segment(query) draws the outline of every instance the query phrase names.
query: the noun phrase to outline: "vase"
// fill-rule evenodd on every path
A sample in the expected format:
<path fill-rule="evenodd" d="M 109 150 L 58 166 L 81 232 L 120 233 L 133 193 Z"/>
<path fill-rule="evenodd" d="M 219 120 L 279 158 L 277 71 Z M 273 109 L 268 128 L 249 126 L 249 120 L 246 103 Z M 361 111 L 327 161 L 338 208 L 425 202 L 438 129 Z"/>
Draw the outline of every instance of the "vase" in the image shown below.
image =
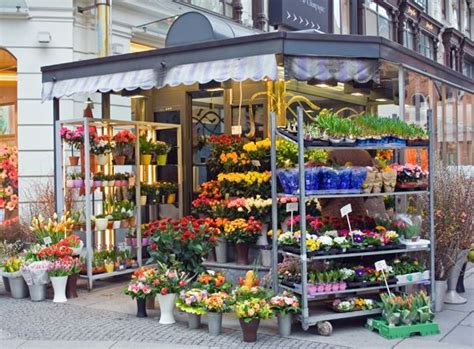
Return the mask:
<path fill-rule="evenodd" d="M 250 343 L 252 342 L 256 342 L 257 338 L 257 333 L 260 321 L 260 319 L 253 319 L 249 322 L 248 323 L 243 320 L 245 319 L 239 319 L 240 324 L 243 334 L 243 341 L 246 342 Z"/>
<path fill-rule="evenodd" d="M 211 249 L 207 257 L 207 261 L 210 262 L 216 262 L 216 257 L 215 248 L 211 248 Z"/>
<path fill-rule="evenodd" d="M 69 159 L 69 164 L 72 166 L 77 166 L 79 162 L 79 156 L 69 156 L 68 161 Z"/>
<path fill-rule="evenodd" d="M 66 297 L 69 299 L 78 297 L 77 290 L 77 283 L 79 275 L 79 274 L 76 273 L 76 274 L 69 275 L 67 280 L 66 287 Z"/>
<path fill-rule="evenodd" d="M 292 315 L 293 314 L 279 314 L 278 317 L 278 327 L 279 335 L 283 337 L 287 337 L 291 335 Z"/>
<path fill-rule="evenodd" d="M 108 218 L 96 218 L 95 221 L 95 229 L 98 231 L 102 231 L 107 229 L 108 223 Z"/>
<path fill-rule="evenodd" d="M 236 263 L 240 265 L 248 265 L 249 263 L 249 243 L 237 243 L 236 245 L 235 243 L 236 249 Z"/>
<path fill-rule="evenodd" d="M 261 252 L 261 260 L 262 266 L 266 267 L 270 267 L 272 263 L 272 253 L 271 248 L 272 247 L 268 246 L 263 247 L 262 245 L 260 252 Z"/>
<path fill-rule="evenodd" d="M 207 314 L 208 318 L 208 327 L 209 335 L 213 336 L 217 336 L 221 334 L 222 332 L 222 313 L 210 312 Z"/>
<path fill-rule="evenodd" d="M 444 304 L 444 300 L 446 295 L 447 287 L 447 281 L 445 280 L 435 280 L 434 304 L 435 312 L 440 312 L 443 310 Z"/>
<path fill-rule="evenodd" d="M 169 204 L 174 204 L 176 200 L 176 195 L 174 192 L 173 194 L 169 194 L 166 199 L 166 203 Z"/>
<path fill-rule="evenodd" d="M 67 180 L 66 181 L 66 187 L 69 188 L 73 188 L 75 187 L 75 183 L 74 180 L 70 179 L 69 179 Z"/>
<path fill-rule="evenodd" d="M 196 314 L 188 313 L 188 328 L 191 329 L 199 329 L 201 326 L 201 315 Z"/>
<path fill-rule="evenodd" d="M 2 276 L 2 278 L 4 286 L 6 292 L 9 293 L 11 292 L 9 280 L 10 279 L 4 276 Z"/>
<path fill-rule="evenodd" d="M 53 302 L 58 303 L 62 303 L 67 301 L 66 295 L 65 293 L 68 276 L 61 276 L 59 277 L 50 277 L 54 291 L 54 297 Z"/>
<path fill-rule="evenodd" d="M 28 287 L 31 301 L 36 302 L 40 301 L 44 301 L 46 298 L 46 284 L 35 284 L 33 285 L 29 285 Z"/>
<path fill-rule="evenodd" d="M 146 195 L 142 195 L 141 197 L 140 195 L 140 202 L 141 206 L 145 206 L 147 203 L 147 197 Z"/>
<path fill-rule="evenodd" d="M 138 298 L 136 299 L 137 303 L 137 315 L 135 315 L 139 318 L 143 318 L 147 317 L 146 306 L 146 298 Z"/>
<path fill-rule="evenodd" d="M 84 184 L 84 180 L 82 179 L 75 179 L 74 182 L 74 187 L 77 188 L 81 188 Z"/>
<path fill-rule="evenodd" d="M 155 309 L 155 295 L 153 294 L 146 297 L 146 309 Z"/>
<path fill-rule="evenodd" d="M 261 233 L 256 243 L 256 245 L 261 246 L 267 246 L 268 244 L 268 240 L 267 236 L 268 230 L 268 223 L 267 225 L 266 223 L 262 225 Z"/>
<path fill-rule="evenodd" d="M 109 154 L 99 154 L 97 157 L 97 164 L 101 166 L 103 166 L 107 165 L 109 156 L 107 155 Z"/>
<path fill-rule="evenodd" d="M 464 279 L 467 263 L 466 261 L 465 263 L 464 263 L 459 276 L 456 287 L 456 291 L 459 293 L 464 293 L 465 291 L 464 283 Z"/>
<path fill-rule="evenodd" d="M 168 154 L 161 154 L 156 156 L 157 164 L 157 165 L 161 166 L 165 166 L 167 162 L 167 160 Z"/>
<path fill-rule="evenodd" d="M 124 165 L 125 163 L 126 158 L 125 155 L 115 155 L 114 158 L 115 164 L 118 165 Z"/>
<path fill-rule="evenodd" d="M 160 318 L 159 323 L 162 324 L 174 324 L 175 322 L 174 314 L 173 313 L 175 305 L 176 294 L 171 294 L 163 295 L 159 294 L 157 295 L 160 306 Z"/>
<path fill-rule="evenodd" d="M 220 237 L 217 239 L 217 243 L 215 249 L 216 255 L 216 259 L 217 263 L 227 263 L 227 242 L 224 238 Z"/>
<path fill-rule="evenodd" d="M 16 299 L 20 299 L 28 297 L 28 288 L 26 283 L 23 277 L 21 276 L 17 277 L 9 278 L 9 282 L 11 291 L 11 296 Z"/>
<path fill-rule="evenodd" d="M 463 304 L 467 302 L 466 298 L 462 297 L 457 293 L 456 288 L 457 284 L 463 265 L 467 260 L 467 255 L 469 252 L 469 250 L 462 250 L 459 254 L 454 265 L 451 269 L 448 274 L 447 285 L 447 291 L 445 296 L 444 303 L 449 304 Z"/>
<path fill-rule="evenodd" d="M 141 154 L 140 157 L 140 161 L 141 165 L 147 166 L 151 164 L 152 156 L 151 154 Z"/>

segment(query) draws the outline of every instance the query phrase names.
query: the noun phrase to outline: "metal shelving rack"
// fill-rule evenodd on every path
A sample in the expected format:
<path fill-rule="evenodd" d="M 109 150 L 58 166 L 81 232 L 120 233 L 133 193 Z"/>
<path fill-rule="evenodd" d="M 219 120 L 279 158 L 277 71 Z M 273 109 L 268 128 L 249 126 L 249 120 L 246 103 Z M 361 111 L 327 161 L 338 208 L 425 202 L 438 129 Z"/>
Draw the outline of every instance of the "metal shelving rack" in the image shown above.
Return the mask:
<path fill-rule="evenodd" d="M 273 202 L 272 209 L 272 225 L 273 237 L 272 254 L 273 286 L 274 290 L 287 289 L 301 295 L 302 305 L 301 313 L 297 318 L 301 323 L 304 330 L 319 323 L 338 319 L 371 315 L 380 313 L 381 309 L 365 310 L 342 313 L 332 312 L 317 306 L 317 301 L 322 301 L 333 295 L 343 295 L 372 292 L 385 289 L 385 286 L 377 286 L 353 289 L 347 289 L 343 291 L 321 293 L 314 297 L 307 294 L 307 270 L 308 262 L 314 260 L 326 260 L 361 257 L 418 252 L 430 252 L 430 279 L 406 284 L 393 284 L 388 286 L 392 288 L 418 284 L 430 285 L 431 294 L 432 298 L 434 293 L 434 257 L 433 208 L 433 196 L 431 192 L 433 167 L 432 122 L 428 116 L 428 128 L 429 140 L 428 153 L 429 185 L 428 190 L 385 193 L 338 194 L 328 195 L 306 195 L 305 188 L 301 183 L 305 183 L 305 176 L 304 155 L 305 149 L 324 149 L 328 150 L 335 149 L 390 149 L 421 148 L 419 147 L 404 146 L 376 147 L 372 146 L 362 147 L 358 146 L 350 147 L 313 146 L 305 147 L 303 128 L 303 109 L 298 106 L 297 115 L 297 142 L 278 131 L 276 124 L 276 116 L 273 111 L 270 116 L 271 146 L 272 198 Z M 361 197 L 411 195 L 429 195 L 429 201 L 428 214 L 429 224 L 430 246 L 421 248 L 374 251 L 328 255 L 319 255 L 308 258 L 306 244 L 306 222 L 303 218 L 300 222 L 301 237 L 300 246 L 300 255 L 283 251 L 278 248 L 277 234 L 278 226 L 278 215 L 276 202 L 279 196 L 289 196 L 277 192 L 276 158 L 276 142 L 277 136 L 298 143 L 298 163 L 300 188 L 299 197 L 299 216 L 306 217 L 306 202 L 307 198 L 338 198 Z M 300 259 L 301 265 L 301 283 L 297 289 L 280 284 L 278 277 L 278 254 L 290 255 Z M 308 302 L 312 302 L 311 307 Z"/>
<path fill-rule="evenodd" d="M 131 273 L 137 269 L 133 268 L 108 273 L 92 274 L 93 255 L 95 250 L 93 236 L 97 231 L 92 230 L 93 200 L 91 186 L 92 175 L 91 171 L 90 154 L 91 147 L 89 135 L 89 127 L 95 127 L 101 130 L 100 134 L 105 134 L 113 135 L 114 129 L 130 129 L 137 137 L 134 150 L 135 164 L 113 165 L 109 156 L 109 164 L 101 166 L 103 171 L 106 167 L 109 173 L 114 173 L 117 168 L 131 168 L 135 176 L 135 208 L 134 213 L 136 221 L 136 235 L 137 239 L 136 256 L 139 267 L 143 266 L 142 253 L 142 246 L 141 225 L 142 221 L 140 197 L 141 191 L 141 181 L 151 183 L 155 178 L 155 165 L 140 165 L 140 145 L 138 139 L 140 132 L 145 131 L 148 137 L 156 141 L 156 131 L 174 129 L 177 133 L 177 175 L 179 216 L 183 215 L 182 155 L 182 145 L 181 126 L 174 124 L 104 119 L 80 118 L 81 119 L 58 120 L 55 125 L 55 147 L 56 151 L 55 162 L 55 174 L 56 206 L 58 214 L 62 214 L 64 210 L 65 198 L 67 189 L 65 183 L 68 168 L 73 166 L 66 165 L 65 148 L 60 136 L 61 126 L 84 127 L 84 160 L 84 184 L 85 240 L 87 274 L 80 276 L 88 279 L 88 287 L 90 291 L 93 287 L 93 281 Z"/>

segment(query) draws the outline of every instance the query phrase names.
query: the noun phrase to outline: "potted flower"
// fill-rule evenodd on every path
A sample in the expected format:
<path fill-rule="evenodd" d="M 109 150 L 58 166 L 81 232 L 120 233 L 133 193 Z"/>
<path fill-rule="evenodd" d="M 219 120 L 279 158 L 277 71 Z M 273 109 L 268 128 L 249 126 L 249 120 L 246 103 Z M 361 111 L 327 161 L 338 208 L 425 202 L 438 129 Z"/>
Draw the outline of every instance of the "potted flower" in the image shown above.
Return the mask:
<path fill-rule="evenodd" d="M 113 141 L 112 145 L 114 150 L 114 160 L 116 165 L 124 165 L 126 162 L 126 160 L 131 161 L 133 160 L 134 148 L 134 143 L 137 137 L 133 133 L 127 130 L 122 130 L 112 137 Z"/>
<path fill-rule="evenodd" d="M 140 157 L 140 164 L 146 166 L 150 165 L 152 160 L 152 157 L 155 151 L 155 142 L 152 140 L 147 139 L 144 135 L 139 137 Z"/>
<path fill-rule="evenodd" d="M 108 273 L 112 273 L 113 272 L 115 267 L 114 261 L 110 256 L 106 258 L 104 262 L 105 271 Z"/>
<path fill-rule="evenodd" d="M 103 135 L 97 136 L 96 141 L 92 144 L 91 145 L 91 152 L 96 155 L 97 155 L 97 164 L 101 166 L 104 166 L 108 164 L 109 158 L 109 154 L 110 154 L 112 150 L 111 143 L 110 144 L 111 139 L 109 135 Z"/>
<path fill-rule="evenodd" d="M 173 311 L 175 306 L 176 296 L 187 284 L 187 275 L 184 271 L 180 271 L 174 267 L 169 267 L 163 263 L 158 263 L 156 274 L 157 276 L 153 283 L 153 291 L 157 295 L 160 306 L 160 317 L 159 324 L 171 324 L 175 323 Z"/>
<path fill-rule="evenodd" d="M 248 265 L 249 263 L 249 250 L 250 244 L 254 243 L 258 240 L 262 226 L 261 222 L 257 220 L 252 217 L 249 217 L 248 220 L 240 218 L 229 222 L 224 228 L 227 240 L 231 242 L 235 243 L 236 247 L 237 256 L 236 260 L 237 264 Z"/>
<path fill-rule="evenodd" d="M 242 329 L 244 342 L 256 342 L 257 338 L 257 333 L 261 318 L 262 319 L 268 319 L 272 317 L 273 313 L 270 305 L 265 299 L 261 298 L 251 298 L 244 300 L 240 301 L 236 301 L 234 308 Z"/>
<path fill-rule="evenodd" d="M 157 278 L 156 271 L 152 268 L 143 268 L 136 271 L 133 274 L 125 292 L 126 295 L 128 295 L 137 301 L 137 317 L 142 318 L 147 317 L 146 306 L 146 300 L 148 296 L 153 295 L 153 285 Z"/>
<path fill-rule="evenodd" d="M 66 284 L 66 298 L 70 299 L 71 298 L 76 298 L 78 297 L 77 288 L 77 283 L 79 276 L 81 268 L 82 263 L 80 259 L 78 258 L 73 258 L 71 261 L 71 267 Z"/>
<path fill-rule="evenodd" d="M 98 214 L 100 215 L 96 215 L 94 219 L 95 225 L 95 230 L 98 231 L 103 231 L 107 229 L 108 225 L 108 215 L 104 214 Z"/>
<path fill-rule="evenodd" d="M 98 172 L 93 175 L 94 188 L 101 188 L 99 187 L 105 186 L 104 183 L 106 181 L 104 173 Z"/>
<path fill-rule="evenodd" d="M 20 269 L 23 263 L 23 260 L 17 256 L 7 258 L 2 264 L 3 270 L 3 275 L 8 279 L 11 293 L 12 297 L 17 299 L 26 298 L 28 295 L 28 288 L 22 275 Z"/>
<path fill-rule="evenodd" d="M 21 265 L 21 271 L 22 275 L 26 282 L 28 286 L 31 300 L 35 302 L 38 301 L 44 301 L 46 297 L 46 286 L 49 282 L 48 271 L 50 263 L 49 261 L 34 261 Z"/>
<path fill-rule="evenodd" d="M 199 288 L 205 290 L 210 294 L 212 293 L 223 292 L 228 291 L 232 287 L 231 283 L 227 281 L 223 273 L 210 270 L 209 271 L 202 273 L 198 276 L 197 281 L 192 285 L 196 288 Z"/>
<path fill-rule="evenodd" d="M 74 188 L 81 188 L 84 184 L 84 179 L 81 173 L 70 173 L 68 176 L 70 182 L 66 183 L 67 186 L 73 185 Z"/>
<path fill-rule="evenodd" d="M 205 300 L 207 297 L 207 291 L 197 288 L 193 288 L 186 291 L 182 290 L 176 302 L 176 305 L 178 309 L 187 313 L 188 315 L 188 325 L 189 329 L 198 329 L 201 324 L 201 315 L 205 313 Z"/>
<path fill-rule="evenodd" d="M 157 165 L 161 166 L 165 166 L 167 162 L 168 153 L 171 151 L 171 146 L 166 143 L 162 141 L 156 141 L 155 144 L 154 149 L 156 156 Z"/>
<path fill-rule="evenodd" d="M 69 256 L 63 256 L 65 257 L 55 260 L 53 260 L 50 265 L 48 271 L 48 275 L 50 278 L 53 286 L 54 292 L 54 297 L 53 302 L 58 303 L 66 302 L 67 300 L 65 292 L 66 291 L 67 277 L 71 274 L 72 266 L 72 258 Z"/>
<path fill-rule="evenodd" d="M 272 308 L 278 316 L 278 327 L 280 336 L 287 337 L 291 335 L 292 314 L 300 312 L 300 303 L 297 297 L 291 293 L 285 290 L 279 294 L 271 298 L 269 302 Z"/>
<path fill-rule="evenodd" d="M 217 292 L 215 293 L 208 294 L 207 298 L 204 301 L 204 308 L 207 313 L 208 321 L 208 331 L 211 336 L 216 336 L 222 333 L 222 317 L 223 313 L 231 311 L 231 299 L 227 293 L 223 292 Z"/>
<path fill-rule="evenodd" d="M 60 132 L 60 136 L 63 141 L 71 147 L 72 154 L 69 158 L 69 164 L 72 166 L 77 166 L 79 162 L 79 156 L 74 156 L 74 149 L 80 150 L 82 146 L 83 141 L 83 137 L 81 133 L 80 132 L 71 130 L 65 127 L 61 127 Z"/>

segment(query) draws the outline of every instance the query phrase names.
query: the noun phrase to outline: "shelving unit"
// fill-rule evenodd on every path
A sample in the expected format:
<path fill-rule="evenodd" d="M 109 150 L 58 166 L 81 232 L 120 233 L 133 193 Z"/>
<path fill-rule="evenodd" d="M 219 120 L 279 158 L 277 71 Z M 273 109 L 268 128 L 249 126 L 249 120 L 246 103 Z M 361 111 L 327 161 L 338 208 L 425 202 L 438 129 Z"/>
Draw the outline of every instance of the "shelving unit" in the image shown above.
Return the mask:
<path fill-rule="evenodd" d="M 135 164 L 116 165 L 112 163 L 111 155 L 106 165 L 97 165 L 101 172 L 108 174 L 121 173 L 127 170 L 133 173 L 135 178 L 134 188 L 135 206 L 134 212 L 137 243 L 136 247 L 130 247 L 135 251 L 138 267 L 143 266 L 141 226 L 142 222 L 140 197 L 141 191 L 141 183 L 153 183 L 156 178 L 156 171 L 161 167 L 157 165 L 140 165 L 140 146 L 138 136 L 145 133 L 148 138 L 156 140 L 158 130 L 175 130 L 177 134 L 177 164 L 178 204 L 179 216 L 183 215 L 182 162 L 181 126 L 173 124 L 86 118 L 81 119 L 59 120 L 55 123 L 55 153 L 56 170 L 55 183 L 57 212 L 62 213 L 65 209 L 66 190 L 82 190 L 84 197 L 83 202 L 85 214 L 85 239 L 87 275 L 80 276 L 88 279 L 89 290 L 93 288 L 93 281 L 131 273 L 138 268 L 132 268 L 106 273 L 92 274 L 92 267 L 94 251 L 102 246 L 94 246 L 94 234 L 100 234 L 103 232 L 92 230 L 92 215 L 104 212 L 104 203 L 107 197 L 114 194 L 115 190 L 122 190 L 123 186 L 115 187 L 101 187 L 102 198 L 95 198 L 95 188 L 91 186 L 92 176 L 90 156 L 91 152 L 91 147 L 89 135 L 91 126 L 96 128 L 99 135 L 104 134 L 113 135 L 116 130 L 128 129 L 137 136 L 134 151 Z M 68 166 L 65 154 L 68 149 L 65 148 L 60 136 L 60 130 L 62 126 L 76 127 L 80 126 L 84 128 L 83 164 Z M 69 168 L 80 169 L 84 176 L 84 186 L 80 188 L 67 188 L 65 184 Z M 116 242 L 117 231 L 125 228 L 105 229 L 113 234 L 112 241 Z M 103 207 L 98 212 L 94 212 L 96 207 Z"/>
<path fill-rule="evenodd" d="M 299 197 L 299 216 L 306 217 L 306 200 L 324 198 L 329 199 L 363 197 L 392 196 L 429 195 L 428 219 L 429 221 L 430 247 L 411 248 L 387 250 L 365 251 L 353 253 L 346 253 L 308 256 L 306 245 L 306 223 L 304 219 L 300 220 L 301 239 L 300 244 L 300 254 L 283 251 L 278 246 L 278 241 L 276 233 L 278 229 L 278 218 L 277 205 L 272 205 L 273 257 L 272 255 L 273 284 L 274 290 L 285 289 L 301 294 L 302 306 L 301 314 L 297 317 L 304 330 L 319 323 L 338 319 L 378 314 L 380 309 L 340 313 L 332 312 L 317 306 L 320 302 L 330 296 L 367 293 L 385 289 L 386 285 L 369 287 L 348 289 L 331 292 L 319 293 L 315 296 L 309 296 L 307 292 L 308 262 L 315 260 L 326 260 L 389 255 L 419 252 L 429 252 L 430 258 L 430 279 L 407 283 L 389 284 L 388 288 L 396 288 L 419 284 L 430 285 L 431 295 L 435 292 L 433 280 L 434 266 L 433 204 L 433 197 L 430 191 L 432 187 L 433 154 L 432 143 L 432 122 L 428 117 L 429 146 L 360 146 L 356 145 L 352 147 L 342 146 L 305 146 L 303 130 L 303 109 L 298 106 L 297 115 L 297 141 L 279 132 L 276 126 L 276 117 L 274 112 L 270 116 L 271 145 L 272 199 L 274 203 L 282 196 Z M 305 149 L 323 149 L 327 150 L 340 149 L 387 149 L 402 150 L 407 148 L 428 148 L 429 158 L 429 185 L 427 190 L 386 192 L 376 193 L 361 193 L 306 195 L 305 188 L 305 176 L 304 155 Z M 277 193 L 278 182 L 276 171 L 276 137 L 281 137 L 298 144 L 298 163 L 300 190 L 298 195 L 290 195 Z M 301 265 L 301 283 L 297 289 L 283 285 L 279 282 L 277 270 L 279 254 L 289 255 L 300 259 Z"/>

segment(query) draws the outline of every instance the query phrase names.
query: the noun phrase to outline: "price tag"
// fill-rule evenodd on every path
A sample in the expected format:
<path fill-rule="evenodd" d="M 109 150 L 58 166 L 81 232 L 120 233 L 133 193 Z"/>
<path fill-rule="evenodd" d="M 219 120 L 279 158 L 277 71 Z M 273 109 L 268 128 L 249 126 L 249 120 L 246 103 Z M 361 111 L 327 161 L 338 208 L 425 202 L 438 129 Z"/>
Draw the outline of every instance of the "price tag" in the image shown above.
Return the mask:
<path fill-rule="evenodd" d="M 48 236 L 43 239 L 43 240 L 46 245 L 50 245 L 52 242 L 52 241 L 51 237 Z"/>
<path fill-rule="evenodd" d="M 290 202 L 292 203 L 287 203 L 286 206 L 286 212 L 291 212 L 298 211 L 298 203 L 296 202 Z"/>
<path fill-rule="evenodd" d="M 343 217 L 347 215 L 352 212 L 352 208 L 351 204 L 348 204 L 346 205 L 340 209 L 341 215 L 341 217 Z"/>
<path fill-rule="evenodd" d="M 242 133 L 242 126 L 238 125 L 236 126 L 232 126 L 231 131 L 232 135 L 241 135 Z"/>
<path fill-rule="evenodd" d="M 261 165 L 260 161 L 258 160 L 252 160 L 251 162 L 253 166 L 258 167 L 262 166 Z"/>
<path fill-rule="evenodd" d="M 387 269 L 387 265 L 385 260 L 382 260 L 375 262 L 375 267 L 376 271 L 383 271 Z"/>

